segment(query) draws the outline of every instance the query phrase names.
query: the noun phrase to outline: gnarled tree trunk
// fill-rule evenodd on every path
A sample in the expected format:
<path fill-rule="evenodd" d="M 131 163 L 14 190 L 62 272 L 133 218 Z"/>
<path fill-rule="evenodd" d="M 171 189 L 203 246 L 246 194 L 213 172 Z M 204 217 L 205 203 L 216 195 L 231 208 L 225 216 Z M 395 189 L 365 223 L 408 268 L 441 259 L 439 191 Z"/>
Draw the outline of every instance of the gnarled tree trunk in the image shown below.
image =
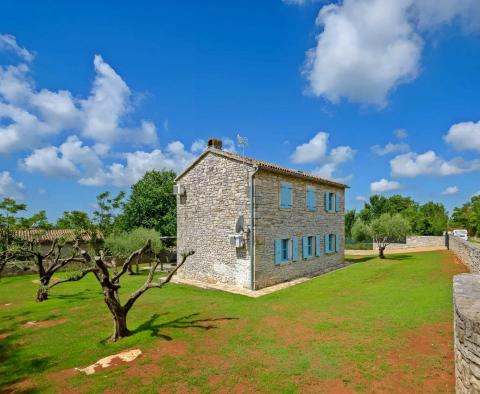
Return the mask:
<path fill-rule="evenodd" d="M 379 246 L 379 258 L 381 259 L 385 259 L 385 255 L 384 252 L 386 247 L 384 246 Z"/>

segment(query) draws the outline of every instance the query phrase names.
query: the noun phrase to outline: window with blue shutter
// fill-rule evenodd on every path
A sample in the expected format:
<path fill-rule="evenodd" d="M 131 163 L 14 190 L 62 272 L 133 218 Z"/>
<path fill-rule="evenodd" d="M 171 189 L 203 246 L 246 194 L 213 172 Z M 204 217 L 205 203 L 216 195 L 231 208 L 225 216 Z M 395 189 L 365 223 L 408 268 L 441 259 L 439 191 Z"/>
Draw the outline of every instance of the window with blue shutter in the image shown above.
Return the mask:
<path fill-rule="evenodd" d="M 324 237 L 324 251 L 325 253 L 329 253 L 330 252 L 330 248 L 329 243 L 330 239 L 329 234 L 326 234 Z"/>
<path fill-rule="evenodd" d="M 316 235 L 315 238 L 316 243 L 315 250 L 315 254 L 317 257 L 320 256 L 320 235 Z"/>
<path fill-rule="evenodd" d="M 292 200 L 293 202 L 292 193 L 292 186 L 291 184 L 286 182 L 282 182 L 280 186 L 280 207 L 283 208 L 292 208 Z"/>
<path fill-rule="evenodd" d="M 336 249 L 336 236 L 333 234 L 329 234 L 329 252 L 333 253 Z"/>
<path fill-rule="evenodd" d="M 306 196 L 307 210 L 311 211 L 315 211 L 316 209 L 316 191 L 314 187 L 310 186 L 308 186 L 306 190 Z"/>
<path fill-rule="evenodd" d="M 277 239 L 279 240 L 275 240 L 275 265 L 277 265 L 281 264 L 282 260 L 282 247 L 281 240 Z"/>
<path fill-rule="evenodd" d="M 327 213 L 329 210 L 329 194 L 328 192 L 324 192 L 324 209 Z"/>
<path fill-rule="evenodd" d="M 309 237 L 306 236 L 302 237 L 302 253 L 303 259 L 306 259 L 308 256 L 308 238 Z"/>
<path fill-rule="evenodd" d="M 339 251 L 340 243 L 340 237 L 337 233 L 335 243 L 335 252 L 338 252 Z"/>
<path fill-rule="evenodd" d="M 282 239 L 281 242 L 281 261 L 283 262 L 287 262 L 289 259 L 289 239 Z"/>
<path fill-rule="evenodd" d="M 340 193 L 337 192 L 335 195 L 335 210 L 336 212 L 340 212 Z"/>
<path fill-rule="evenodd" d="M 298 239 L 295 237 L 293 237 L 292 240 L 292 259 L 293 261 L 297 261 L 299 260 L 298 251 Z"/>

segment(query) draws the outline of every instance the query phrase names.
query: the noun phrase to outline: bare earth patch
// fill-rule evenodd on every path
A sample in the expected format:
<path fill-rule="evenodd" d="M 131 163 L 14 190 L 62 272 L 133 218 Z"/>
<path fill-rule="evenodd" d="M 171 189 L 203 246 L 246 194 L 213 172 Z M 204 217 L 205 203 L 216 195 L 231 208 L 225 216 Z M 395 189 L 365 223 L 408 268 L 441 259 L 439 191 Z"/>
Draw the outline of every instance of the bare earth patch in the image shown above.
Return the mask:
<path fill-rule="evenodd" d="M 37 321 L 30 321 L 25 323 L 20 326 L 24 329 L 31 328 L 47 328 L 55 326 L 62 324 L 67 320 L 65 319 L 51 319 L 53 320 Z"/>

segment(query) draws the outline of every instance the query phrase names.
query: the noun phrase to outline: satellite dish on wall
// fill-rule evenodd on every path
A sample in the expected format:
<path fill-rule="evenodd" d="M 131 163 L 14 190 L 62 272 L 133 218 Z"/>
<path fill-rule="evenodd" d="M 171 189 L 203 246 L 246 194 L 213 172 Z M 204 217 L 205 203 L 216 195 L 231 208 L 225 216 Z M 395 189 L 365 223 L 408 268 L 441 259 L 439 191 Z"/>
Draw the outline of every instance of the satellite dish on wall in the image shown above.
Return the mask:
<path fill-rule="evenodd" d="M 240 215 L 237 220 L 235 228 L 236 233 L 240 233 L 244 232 L 244 216 L 242 215 Z"/>

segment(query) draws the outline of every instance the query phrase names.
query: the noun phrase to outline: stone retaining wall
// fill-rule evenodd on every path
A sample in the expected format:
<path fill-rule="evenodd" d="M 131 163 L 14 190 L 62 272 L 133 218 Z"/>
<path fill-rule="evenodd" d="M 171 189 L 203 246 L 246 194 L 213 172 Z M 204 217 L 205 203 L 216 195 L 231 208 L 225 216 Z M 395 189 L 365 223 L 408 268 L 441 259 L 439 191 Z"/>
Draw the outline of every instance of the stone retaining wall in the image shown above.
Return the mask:
<path fill-rule="evenodd" d="M 397 249 L 411 248 L 420 247 L 445 246 L 445 236 L 410 236 L 406 238 L 406 243 L 393 243 L 388 245 L 386 249 L 388 250 Z M 374 250 L 379 250 L 375 242 L 373 245 Z"/>
<path fill-rule="evenodd" d="M 449 247 L 462 262 L 469 268 L 470 272 L 476 273 L 480 273 L 480 244 L 476 244 L 471 242 L 465 241 L 457 237 L 450 236 L 449 243 Z"/>
<path fill-rule="evenodd" d="M 456 393 L 480 393 L 480 278 L 480 274 L 461 274 L 454 277 L 453 289 L 454 303 L 454 345 L 455 359 Z"/>

